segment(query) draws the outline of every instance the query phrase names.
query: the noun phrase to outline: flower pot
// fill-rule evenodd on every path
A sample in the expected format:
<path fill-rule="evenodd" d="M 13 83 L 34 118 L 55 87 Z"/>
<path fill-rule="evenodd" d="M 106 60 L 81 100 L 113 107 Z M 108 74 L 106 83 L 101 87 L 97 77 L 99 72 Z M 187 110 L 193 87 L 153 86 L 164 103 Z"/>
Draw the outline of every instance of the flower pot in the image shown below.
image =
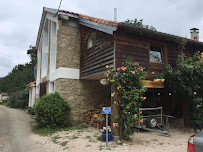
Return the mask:
<path fill-rule="evenodd" d="M 106 132 L 102 132 L 102 138 L 105 142 L 106 140 Z M 112 139 L 112 133 L 108 133 L 108 141 L 111 141 Z"/>

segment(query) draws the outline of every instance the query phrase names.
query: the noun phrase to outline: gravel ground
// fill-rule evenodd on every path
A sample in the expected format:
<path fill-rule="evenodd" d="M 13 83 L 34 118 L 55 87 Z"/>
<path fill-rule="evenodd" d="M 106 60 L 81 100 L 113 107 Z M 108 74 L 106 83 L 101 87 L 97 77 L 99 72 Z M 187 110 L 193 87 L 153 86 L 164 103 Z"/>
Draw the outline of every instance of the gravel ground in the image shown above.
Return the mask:
<path fill-rule="evenodd" d="M 188 137 L 194 133 L 190 131 L 175 129 L 171 129 L 172 136 L 168 137 L 162 135 L 158 133 L 148 132 L 144 131 L 136 133 L 132 136 L 132 141 L 125 143 L 125 146 L 117 144 L 114 142 L 109 142 L 109 150 L 105 150 L 105 142 L 98 141 L 97 137 L 101 135 L 101 130 L 96 129 L 91 127 L 84 129 L 78 130 L 74 130 L 58 132 L 50 136 L 44 137 L 35 134 L 30 131 L 30 127 L 29 122 L 31 117 L 23 111 L 4 107 L 0 105 L 0 152 L 89 152 L 104 151 L 127 152 L 163 152 L 165 149 L 168 152 L 183 152 L 187 151 L 187 143 Z"/>

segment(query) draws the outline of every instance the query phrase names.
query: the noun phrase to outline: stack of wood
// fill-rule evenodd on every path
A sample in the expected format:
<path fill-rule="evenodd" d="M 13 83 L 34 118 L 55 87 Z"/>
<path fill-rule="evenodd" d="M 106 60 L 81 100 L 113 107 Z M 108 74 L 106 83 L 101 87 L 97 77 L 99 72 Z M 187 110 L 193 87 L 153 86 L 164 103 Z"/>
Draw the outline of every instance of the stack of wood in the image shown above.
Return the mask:
<path fill-rule="evenodd" d="M 102 107 L 105 107 L 110 105 L 108 104 L 101 104 L 96 107 L 98 108 L 94 108 L 91 106 L 87 106 L 86 109 L 85 117 L 86 119 L 86 123 L 95 128 L 102 129 L 103 127 L 104 125 L 105 127 L 105 115 L 102 114 Z"/>

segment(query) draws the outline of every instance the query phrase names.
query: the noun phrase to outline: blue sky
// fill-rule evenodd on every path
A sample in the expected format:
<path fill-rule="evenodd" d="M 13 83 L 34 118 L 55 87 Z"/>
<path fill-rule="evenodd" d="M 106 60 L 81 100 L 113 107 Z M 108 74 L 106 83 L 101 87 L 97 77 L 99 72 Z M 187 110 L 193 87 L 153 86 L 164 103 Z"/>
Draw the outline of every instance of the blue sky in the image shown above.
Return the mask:
<path fill-rule="evenodd" d="M 195 27 L 200 29 L 200 41 L 203 41 L 203 9 L 201 9 L 203 5 L 203 0 L 124 0 L 126 1 L 120 0 L 63 0 L 61 5 L 61 9 L 67 10 L 87 15 L 106 19 L 113 20 L 114 7 L 118 7 L 118 21 L 123 21 L 127 19 L 132 19 L 136 18 L 144 20 L 144 24 L 152 25 L 159 31 L 185 37 L 190 38 L 189 29 Z M 60 0 L 1 0 L 0 3 L 0 63 L 0 77 L 7 75 L 12 69 L 15 65 L 19 64 L 23 64 L 29 62 L 29 58 L 26 52 L 30 45 L 35 45 L 37 34 L 42 13 L 43 6 L 51 8 L 58 8 Z"/>

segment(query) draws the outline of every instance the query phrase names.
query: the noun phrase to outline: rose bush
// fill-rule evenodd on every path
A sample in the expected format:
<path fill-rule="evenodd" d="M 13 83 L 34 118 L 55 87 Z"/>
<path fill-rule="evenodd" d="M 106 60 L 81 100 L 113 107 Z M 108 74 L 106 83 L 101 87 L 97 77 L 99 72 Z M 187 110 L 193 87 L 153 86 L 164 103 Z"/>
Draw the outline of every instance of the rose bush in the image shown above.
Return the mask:
<path fill-rule="evenodd" d="M 113 94 L 118 94 L 119 98 L 118 105 L 119 105 L 119 114 L 121 123 L 120 127 L 121 131 L 121 138 L 127 140 L 131 134 L 133 134 L 135 130 L 134 131 L 135 124 L 139 121 L 143 122 L 142 117 L 138 117 L 138 110 L 141 106 L 144 99 L 143 95 L 146 90 L 146 89 L 141 81 L 141 80 L 145 79 L 146 74 L 143 72 L 143 68 L 138 65 L 140 64 L 132 61 L 133 60 L 128 59 L 123 63 L 121 67 L 115 69 L 113 66 L 106 66 L 107 70 L 105 74 L 110 83 L 116 87 L 116 92 Z M 114 104 L 117 104 L 115 101 Z"/>

